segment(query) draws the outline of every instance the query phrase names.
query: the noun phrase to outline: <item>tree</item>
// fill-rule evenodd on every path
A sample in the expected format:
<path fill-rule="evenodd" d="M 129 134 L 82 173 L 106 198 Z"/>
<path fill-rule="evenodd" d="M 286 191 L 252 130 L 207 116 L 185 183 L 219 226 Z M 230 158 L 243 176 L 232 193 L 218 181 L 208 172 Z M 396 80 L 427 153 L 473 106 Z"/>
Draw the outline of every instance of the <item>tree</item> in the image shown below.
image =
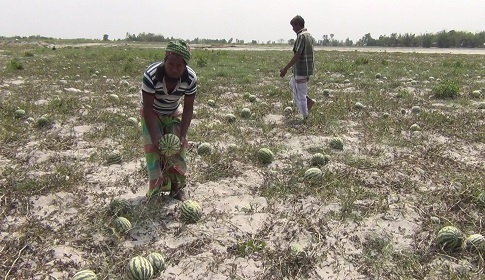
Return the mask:
<path fill-rule="evenodd" d="M 103 37 L 103 41 L 109 41 L 109 35 L 108 34 L 104 34 Z"/>

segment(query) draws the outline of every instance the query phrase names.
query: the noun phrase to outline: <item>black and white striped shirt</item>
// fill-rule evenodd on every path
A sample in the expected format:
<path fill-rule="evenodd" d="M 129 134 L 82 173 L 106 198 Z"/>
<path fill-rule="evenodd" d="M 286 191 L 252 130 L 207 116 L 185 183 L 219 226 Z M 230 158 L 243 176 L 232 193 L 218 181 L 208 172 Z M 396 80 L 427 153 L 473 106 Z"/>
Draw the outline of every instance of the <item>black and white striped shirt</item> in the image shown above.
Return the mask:
<path fill-rule="evenodd" d="M 144 73 L 142 85 L 142 90 L 155 96 L 154 104 L 153 108 L 155 112 L 165 115 L 170 115 L 176 111 L 180 105 L 183 96 L 196 94 L 197 88 L 197 78 L 195 72 L 188 65 L 180 79 L 178 84 L 172 93 L 167 93 L 165 83 L 165 69 L 162 62 L 156 62 L 149 66 Z M 143 105 L 143 99 L 141 96 L 141 102 Z"/>

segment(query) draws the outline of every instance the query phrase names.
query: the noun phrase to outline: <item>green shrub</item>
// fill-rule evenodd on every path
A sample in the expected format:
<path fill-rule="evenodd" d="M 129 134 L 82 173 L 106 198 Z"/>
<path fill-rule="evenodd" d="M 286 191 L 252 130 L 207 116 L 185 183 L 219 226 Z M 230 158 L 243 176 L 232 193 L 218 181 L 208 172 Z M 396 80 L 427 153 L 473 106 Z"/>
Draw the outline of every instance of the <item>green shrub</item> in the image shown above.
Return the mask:
<path fill-rule="evenodd" d="M 7 66 L 8 69 L 13 70 L 23 70 L 24 68 L 24 67 L 21 62 L 17 59 L 12 59 Z"/>
<path fill-rule="evenodd" d="M 369 63 L 369 60 L 367 58 L 363 57 L 355 59 L 354 64 L 357 65 L 365 65 Z"/>
<path fill-rule="evenodd" d="M 459 86 L 457 82 L 454 81 L 444 80 L 432 89 L 432 93 L 433 92 L 435 97 L 438 98 L 442 99 L 447 98 L 455 98 L 458 94 L 459 90 Z"/>

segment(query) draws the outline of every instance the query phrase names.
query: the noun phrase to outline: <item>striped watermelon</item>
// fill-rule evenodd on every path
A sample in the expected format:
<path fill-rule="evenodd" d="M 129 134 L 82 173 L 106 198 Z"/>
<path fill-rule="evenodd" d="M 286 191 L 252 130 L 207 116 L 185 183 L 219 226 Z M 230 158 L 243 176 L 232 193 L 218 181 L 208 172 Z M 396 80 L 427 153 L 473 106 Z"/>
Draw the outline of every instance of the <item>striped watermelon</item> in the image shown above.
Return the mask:
<path fill-rule="evenodd" d="M 224 116 L 224 117 L 227 122 L 235 122 L 236 120 L 236 116 L 234 114 L 230 113 L 229 113 Z"/>
<path fill-rule="evenodd" d="M 107 163 L 110 164 L 121 164 L 122 161 L 121 154 L 119 151 L 112 151 L 108 156 Z"/>
<path fill-rule="evenodd" d="M 127 218 L 123 217 L 118 217 L 113 221 L 116 231 L 119 233 L 126 233 L 132 229 L 132 225 L 130 221 Z"/>
<path fill-rule="evenodd" d="M 326 165 L 329 161 L 330 159 L 328 155 L 321 153 L 317 153 L 313 155 L 311 159 L 311 164 L 315 166 L 320 165 Z"/>
<path fill-rule="evenodd" d="M 479 234 L 473 234 L 469 236 L 468 236 L 465 241 L 465 247 L 470 250 L 473 251 L 481 252 L 485 252 L 485 238 L 483 235 Z"/>
<path fill-rule="evenodd" d="M 210 99 L 209 101 L 208 99 L 208 105 L 211 107 L 215 107 L 216 106 L 216 102 L 214 100 Z"/>
<path fill-rule="evenodd" d="M 274 158 L 274 154 L 273 153 L 270 149 L 266 148 L 262 148 L 258 150 L 257 155 L 258 160 L 262 163 L 267 164 L 271 163 L 272 162 Z"/>
<path fill-rule="evenodd" d="M 201 208 L 197 202 L 192 200 L 187 200 L 183 202 L 181 207 L 180 208 L 180 216 L 183 221 L 187 223 L 195 223 L 200 219 L 202 215 L 202 211 Z"/>
<path fill-rule="evenodd" d="M 343 150 L 343 142 L 341 138 L 339 137 L 332 137 L 334 138 L 330 139 L 329 146 L 334 149 L 339 150 Z"/>
<path fill-rule="evenodd" d="M 22 109 L 17 109 L 15 112 L 15 117 L 18 118 L 24 118 L 26 115 L 26 111 Z"/>
<path fill-rule="evenodd" d="M 180 139 L 177 135 L 169 133 L 162 136 L 159 142 L 159 148 L 161 153 L 166 156 L 170 156 L 174 155 L 178 153 L 180 149 Z"/>
<path fill-rule="evenodd" d="M 125 215 L 131 213 L 131 205 L 129 201 L 125 199 L 121 198 L 116 198 L 112 200 L 111 201 L 109 205 L 110 212 L 111 214 L 116 216 L 121 215 Z"/>
<path fill-rule="evenodd" d="M 162 254 L 155 252 L 151 252 L 147 257 L 153 268 L 155 274 L 159 272 L 163 271 L 166 269 L 165 258 Z"/>
<path fill-rule="evenodd" d="M 79 271 L 70 279 L 73 280 L 96 280 L 98 279 L 95 273 L 91 270 L 81 270 L 83 271 Z"/>
<path fill-rule="evenodd" d="M 411 108 L 411 112 L 415 114 L 417 114 L 421 112 L 421 110 L 420 106 L 414 106 Z"/>
<path fill-rule="evenodd" d="M 313 167 L 305 171 L 304 176 L 304 181 L 307 182 L 312 183 L 316 182 L 321 179 L 321 178 L 323 174 L 322 172 L 319 168 Z"/>
<path fill-rule="evenodd" d="M 209 143 L 202 143 L 198 146 L 197 151 L 197 153 L 200 155 L 207 155 L 211 153 L 211 147 Z"/>
<path fill-rule="evenodd" d="M 258 98 L 254 95 L 250 95 L 248 98 L 249 101 L 251 102 L 255 102 L 257 99 Z"/>
<path fill-rule="evenodd" d="M 153 267 L 148 259 L 142 256 L 139 256 L 131 258 L 127 267 L 126 272 L 127 279 L 132 280 L 147 280 L 152 278 L 154 273 Z"/>
<path fill-rule="evenodd" d="M 444 226 L 438 233 L 436 239 L 436 243 L 442 248 L 447 250 L 448 249 L 452 250 L 462 246 L 464 240 L 464 236 L 462 232 L 457 228 L 453 226 Z"/>
<path fill-rule="evenodd" d="M 240 116 L 241 114 L 241 117 L 245 118 L 249 118 L 251 115 L 251 110 L 248 108 L 243 108 L 241 111 Z"/>
<path fill-rule="evenodd" d="M 36 125 L 39 127 L 44 127 L 48 125 L 49 125 L 50 122 L 48 117 L 45 115 L 41 116 L 36 122 Z"/>

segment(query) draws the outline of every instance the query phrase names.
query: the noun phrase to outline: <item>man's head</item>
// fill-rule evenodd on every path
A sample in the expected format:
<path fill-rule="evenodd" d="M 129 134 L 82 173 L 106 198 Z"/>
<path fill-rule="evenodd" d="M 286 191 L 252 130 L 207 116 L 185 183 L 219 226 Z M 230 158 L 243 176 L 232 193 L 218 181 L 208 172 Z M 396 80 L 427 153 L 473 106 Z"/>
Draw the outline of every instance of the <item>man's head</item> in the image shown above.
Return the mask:
<path fill-rule="evenodd" d="M 299 31 L 303 28 L 305 27 L 305 22 L 303 18 L 299 15 L 296 15 L 290 22 L 290 24 L 293 28 L 294 32 L 298 32 Z"/>
<path fill-rule="evenodd" d="M 182 75 L 186 69 L 186 65 L 187 65 L 191 57 L 190 51 L 190 47 L 183 41 L 170 41 L 167 45 L 166 49 L 165 60 L 164 58 L 165 71 L 168 77 L 174 79 L 179 79 Z"/>

